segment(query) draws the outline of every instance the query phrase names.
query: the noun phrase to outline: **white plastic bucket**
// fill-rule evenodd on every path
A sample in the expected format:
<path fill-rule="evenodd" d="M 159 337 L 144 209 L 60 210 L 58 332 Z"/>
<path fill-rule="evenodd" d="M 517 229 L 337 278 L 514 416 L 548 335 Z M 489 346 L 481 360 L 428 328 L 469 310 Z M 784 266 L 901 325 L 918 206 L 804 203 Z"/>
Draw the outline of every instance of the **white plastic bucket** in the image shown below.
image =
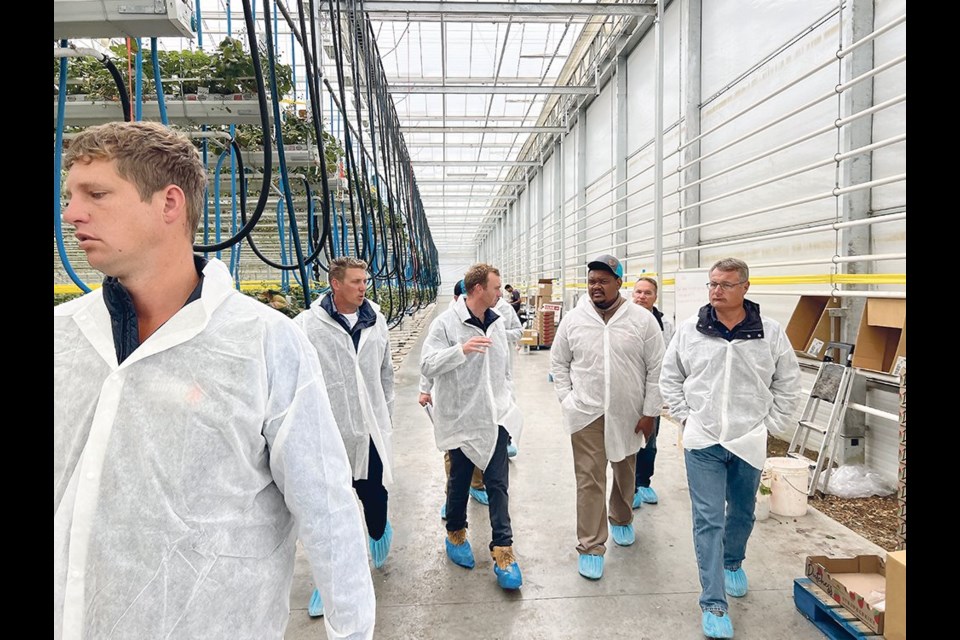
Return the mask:
<path fill-rule="evenodd" d="M 806 461 L 785 457 L 775 457 L 766 459 L 765 466 L 770 471 L 771 481 L 770 512 L 782 516 L 804 516 L 807 512 L 807 489 L 809 482 L 809 467 Z"/>

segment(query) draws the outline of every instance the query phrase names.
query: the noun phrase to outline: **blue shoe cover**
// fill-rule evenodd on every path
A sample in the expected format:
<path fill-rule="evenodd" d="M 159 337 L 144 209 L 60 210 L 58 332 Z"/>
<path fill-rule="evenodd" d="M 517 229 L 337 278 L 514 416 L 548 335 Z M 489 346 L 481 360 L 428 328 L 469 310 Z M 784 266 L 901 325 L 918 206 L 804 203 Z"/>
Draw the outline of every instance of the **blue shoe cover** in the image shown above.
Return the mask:
<path fill-rule="evenodd" d="M 591 554 L 579 554 L 579 573 L 583 576 L 590 579 L 597 580 L 602 577 L 604 564 L 604 556 Z"/>
<path fill-rule="evenodd" d="M 475 560 L 470 543 L 466 541 L 458 545 L 453 544 L 449 539 L 446 539 L 446 552 L 449 558 L 457 565 L 470 569 L 474 568 L 475 564 Z"/>
<path fill-rule="evenodd" d="M 446 520 L 447 518 L 447 507 L 445 501 L 442 506 L 440 514 L 441 518 L 441 519 Z"/>
<path fill-rule="evenodd" d="M 471 497 L 481 504 L 485 505 L 489 505 L 489 500 L 488 495 L 485 489 L 476 489 L 471 487 L 469 491 Z"/>
<path fill-rule="evenodd" d="M 702 616 L 702 630 L 705 636 L 709 638 L 719 638 L 728 639 L 734 637 L 733 632 L 734 632 L 732 622 L 728 613 L 722 615 L 718 615 L 711 611 L 703 611 Z"/>
<path fill-rule="evenodd" d="M 507 454 L 508 458 L 512 458 L 516 456 L 518 452 L 517 446 L 511 443 L 507 447 Z"/>
<path fill-rule="evenodd" d="M 515 561 L 506 569 L 501 569 L 494 561 L 493 566 L 497 579 L 498 585 L 505 590 L 512 590 L 519 589 L 522 584 L 522 575 L 518 565 Z"/>
<path fill-rule="evenodd" d="M 637 487 L 637 494 L 643 503 L 652 504 L 658 504 L 658 495 L 652 487 Z"/>
<path fill-rule="evenodd" d="M 742 567 L 734 571 L 724 569 L 724 589 L 727 594 L 734 597 L 742 597 L 746 595 L 748 590 L 748 584 L 747 577 Z"/>
<path fill-rule="evenodd" d="M 627 525 L 611 525 L 611 530 L 615 543 L 621 546 L 631 546 L 635 541 L 635 533 L 632 523 Z"/>
<path fill-rule="evenodd" d="M 308 615 L 311 617 L 320 617 L 324 615 L 324 607 L 321 596 L 318 589 L 314 589 L 308 607 Z"/>
<path fill-rule="evenodd" d="M 637 509 L 641 508 L 643 503 L 639 489 L 635 494 L 633 499 L 632 508 Z"/>
<path fill-rule="evenodd" d="M 381 568 L 384 564 L 387 558 L 390 548 L 392 540 L 392 527 L 388 520 L 384 531 L 380 539 L 374 540 L 368 536 L 369 547 L 375 568 Z"/>

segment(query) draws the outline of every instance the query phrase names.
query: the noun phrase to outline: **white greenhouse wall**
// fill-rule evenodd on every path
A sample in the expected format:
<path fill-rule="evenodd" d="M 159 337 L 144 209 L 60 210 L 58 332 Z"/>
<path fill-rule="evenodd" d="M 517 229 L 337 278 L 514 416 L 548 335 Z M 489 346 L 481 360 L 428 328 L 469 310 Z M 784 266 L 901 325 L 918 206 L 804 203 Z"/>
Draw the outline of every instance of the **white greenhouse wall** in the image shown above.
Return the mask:
<path fill-rule="evenodd" d="M 702 2 L 700 25 L 689 28 L 682 22 L 689 0 L 679 0 L 666 7 L 663 22 L 663 100 L 662 267 L 660 305 L 670 316 L 675 308 L 672 279 L 685 263 L 702 269 L 722 257 L 737 256 L 749 263 L 754 281 L 748 297 L 760 303 L 764 314 L 786 326 L 801 293 L 827 294 L 848 285 L 831 283 L 831 278 L 853 272 L 900 277 L 906 270 L 906 259 L 878 260 L 852 268 L 831 259 L 849 255 L 847 232 L 832 228 L 848 214 L 843 208 L 857 199 L 837 194 L 853 160 L 837 161 L 852 130 L 874 143 L 904 137 L 870 152 L 868 180 L 895 179 L 870 188 L 866 211 L 852 211 L 856 218 L 906 213 L 906 65 L 901 61 L 872 79 L 838 95 L 835 87 L 850 80 L 849 59 L 837 58 L 838 49 L 850 49 L 851 7 L 832 0 L 782 0 L 774 3 Z M 569 304 L 584 290 L 586 260 L 599 253 L 613 252 L 624 260 L 627 284 L 655 269 L 654 215 L 655 40 L 652 28 L 626 57 L 626 121 L 616 122 L 617 77 L 614 73 L 575 121 L 506 216 L 522 219 L 524 227 L 505 219 L 480 244 L 481 255 L 508 266 L 506 278 L 531 284 L 541 277 L 563 277 L 565 303 Z M 890 482 L 896 479 L 898 435 L 897 423 L 867 415 L 866 463 Z M 906 220 L 895 220 L 859 228 L 871 254 L 905 254 Z M 906 52 L 906 21 L 877 36 L 872 46 L 874 67 L 900 59 Z M 864 95 L 875 104 L 892 99 L 899 102 L 838 130 L 836 121 L 849 116 L 850 95 Z M 874 0 L 873 25 L 860 33 L 881 28 L 905 17 L 906 0 Z M 896 414 L 897 396 L 894 384 L 869 381 L 865 404 Z M 694 125 L 699 129 L 699 195 L 695 198 L 683 164 L 692 152 L 682 150 Z M 621 136 L 626 135 L 626 203 L 617 206 L 616 151 Z M 687 104 L 688 63 L 700 60 L 700 95 Z M 618 246 L 616 214 L 626 208 L 626 244 Z M 869 290 L 904 292 L 904 284 L 872 284 Z M 816 370 L 806 366 L 802 383 L 809 390 Z M 786 276 L 804 276 L 809 282 L 797 284 L 783 282 Z M 529 237 L 504 241 L 504 229 Z M 846 320 L 856 328 L 860 317 Z"/>

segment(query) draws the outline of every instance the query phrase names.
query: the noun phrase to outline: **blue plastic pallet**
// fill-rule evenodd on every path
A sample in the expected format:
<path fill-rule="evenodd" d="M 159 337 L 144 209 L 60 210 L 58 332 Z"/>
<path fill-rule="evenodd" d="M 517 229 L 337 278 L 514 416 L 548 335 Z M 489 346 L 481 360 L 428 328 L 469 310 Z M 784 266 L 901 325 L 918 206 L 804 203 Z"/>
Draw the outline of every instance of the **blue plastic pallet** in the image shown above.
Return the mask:
<path fill-rule="evenodd" d="M 832 640 L 882 640 L 883 636 L 874 632 L 848 611 L 826 594 L 822 589 L 807 578 L 799 578 L 794 580 L 794 598 L 797 609 L 819 629 L 824 635 Z"/>

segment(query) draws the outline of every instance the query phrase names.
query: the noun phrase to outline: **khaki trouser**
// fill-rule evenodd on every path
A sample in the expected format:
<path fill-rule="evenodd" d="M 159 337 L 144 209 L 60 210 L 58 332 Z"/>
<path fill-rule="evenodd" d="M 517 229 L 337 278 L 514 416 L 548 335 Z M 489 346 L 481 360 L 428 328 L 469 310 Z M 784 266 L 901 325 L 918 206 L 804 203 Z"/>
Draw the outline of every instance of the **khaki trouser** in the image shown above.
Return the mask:
<path fill-rule="evenodd" d="M 605 543 L 608 537 L 608 509 L 606 503 L 606 467 L 607 461 L 604 444 L 604 417 L 602 416 L 571 436 L 577 487 L 577 517 L 578 553 L 601 555 L 605 554 Z M 631 524 L 633 518 L 632 503 L 635 490 L 634 483 L 636 455 L 628 455 L 623 461 L 610 463 L 613 470 L 613 485 L 609 501 L 609 523 L 617 525 Z"/>
<path fill-rule="evenodd" d="M 483 480 L 483 472 L 475 465 L 471 481 L 471 487 L 478 490 L 485 490 L 485 486 Z M 446 450 L 444 454 L 445 472 L 447 481 L 449 481 L 451 465 L 449 454 Z M 445 492 L 446 490 L 447 484 L 445 484 Z"/>

